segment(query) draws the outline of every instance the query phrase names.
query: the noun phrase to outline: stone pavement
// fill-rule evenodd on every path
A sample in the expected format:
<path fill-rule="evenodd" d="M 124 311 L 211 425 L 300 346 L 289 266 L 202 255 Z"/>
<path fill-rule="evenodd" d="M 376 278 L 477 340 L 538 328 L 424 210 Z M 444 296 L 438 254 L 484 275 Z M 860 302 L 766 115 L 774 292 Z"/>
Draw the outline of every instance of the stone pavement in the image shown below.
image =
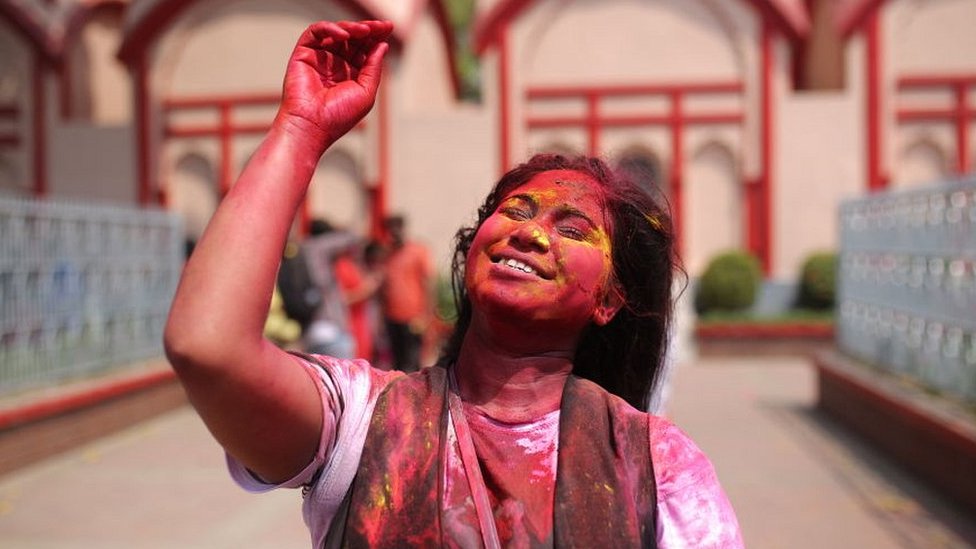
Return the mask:
<path fill-rule="evenodd" d="M 669 412 L 711 457 L 737 511 L 749 548 L 854 548 L 858 549 L 976 547 L 976 519 L 965 517 L 813 410 L 815 383 L 813 369 L 803 360 L 766 357 L 758 359 L 703 359 L 677 369 Z M 221 452 L 191 409 L 183 408 L 63 455 L 0 477 L 0 547 L 7 548 L 304 548 L 310 545 L 301 519 L 300 495 L 293 490 L 255 496 L 241 491 L 227 477 Z"/>

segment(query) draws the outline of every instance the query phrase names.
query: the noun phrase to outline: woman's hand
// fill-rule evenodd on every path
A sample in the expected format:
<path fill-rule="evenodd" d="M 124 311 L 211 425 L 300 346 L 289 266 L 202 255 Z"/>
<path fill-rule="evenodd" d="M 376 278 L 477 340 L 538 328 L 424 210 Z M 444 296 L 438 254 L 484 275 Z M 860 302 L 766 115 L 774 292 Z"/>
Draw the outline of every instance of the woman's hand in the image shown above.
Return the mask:
<path fill-rule="evenodd" d="M 337 23 L 322 21 L 309 26 L 300 37 L 288 63 L 284 84 L 283 99 L 274 124 L 304 141 L 320 154 L 330 145 L 351 129 L 368 113 L 375 101 L 380 80 L 383 58 L 389 46 L 386 41 L 392 31 L 392 23 L 384 21 L 342 22 Z"/>

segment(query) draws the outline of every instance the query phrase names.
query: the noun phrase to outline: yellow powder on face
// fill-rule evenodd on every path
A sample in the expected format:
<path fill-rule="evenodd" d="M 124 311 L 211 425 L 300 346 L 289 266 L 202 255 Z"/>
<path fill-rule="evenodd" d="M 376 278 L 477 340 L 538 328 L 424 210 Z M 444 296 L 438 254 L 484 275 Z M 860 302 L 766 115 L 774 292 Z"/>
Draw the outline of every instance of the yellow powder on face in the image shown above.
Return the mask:
<path fill-rule="evenodd" d="M 537 228 L 532 230 L 531 237 L 542 246 L 547 248 L 550 246 L 550 242 L 547 236 L 544 232 Z"/>

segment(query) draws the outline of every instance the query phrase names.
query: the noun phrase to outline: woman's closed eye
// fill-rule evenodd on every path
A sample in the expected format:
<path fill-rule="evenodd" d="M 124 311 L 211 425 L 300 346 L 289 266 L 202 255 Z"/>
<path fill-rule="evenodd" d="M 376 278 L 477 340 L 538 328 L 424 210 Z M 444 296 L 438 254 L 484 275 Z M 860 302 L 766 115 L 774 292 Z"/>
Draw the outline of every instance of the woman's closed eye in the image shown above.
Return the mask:
<path fill-rule="evenodd" d="M 564 225 L 557 228 L 560 235 L 575 240 L 582 241 L 587 239 L 587 232 L 577 227 L 570 225 Z"/>
<path fill-rule="evenodd" d="M 519 220 L 528 220 L 532 218 L 532 213 L 527 207 L 513 206 L 505 206 L 499 209 L 499 212 L 512 219 Z"/>

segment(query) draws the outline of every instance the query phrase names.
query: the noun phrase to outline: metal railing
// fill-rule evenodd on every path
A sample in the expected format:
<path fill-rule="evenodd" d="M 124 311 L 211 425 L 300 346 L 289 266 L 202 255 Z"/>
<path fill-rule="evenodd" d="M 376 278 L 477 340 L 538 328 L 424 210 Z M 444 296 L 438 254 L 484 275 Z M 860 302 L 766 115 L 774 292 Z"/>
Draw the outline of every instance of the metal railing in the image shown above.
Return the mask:
<path fill-rule="evenodd" d="M 175 215 L 160 211 L 101 205 L 0 198 L 0 395 L 28 388 L 53 384 L 63 380 L 162 355 L 161 333 L 183 261 L 182 221 Z"/>
<path fill-rule="evenodd" d="M 845 202 L 840 209 L 841 252 L 838 279 L 839 316 L 837 326 L 837 343 L 844 352 L 896 374 L 908 376 L 933 389 L 976 403 L 976 178 L 909 190 L 883 193 Z"/>

